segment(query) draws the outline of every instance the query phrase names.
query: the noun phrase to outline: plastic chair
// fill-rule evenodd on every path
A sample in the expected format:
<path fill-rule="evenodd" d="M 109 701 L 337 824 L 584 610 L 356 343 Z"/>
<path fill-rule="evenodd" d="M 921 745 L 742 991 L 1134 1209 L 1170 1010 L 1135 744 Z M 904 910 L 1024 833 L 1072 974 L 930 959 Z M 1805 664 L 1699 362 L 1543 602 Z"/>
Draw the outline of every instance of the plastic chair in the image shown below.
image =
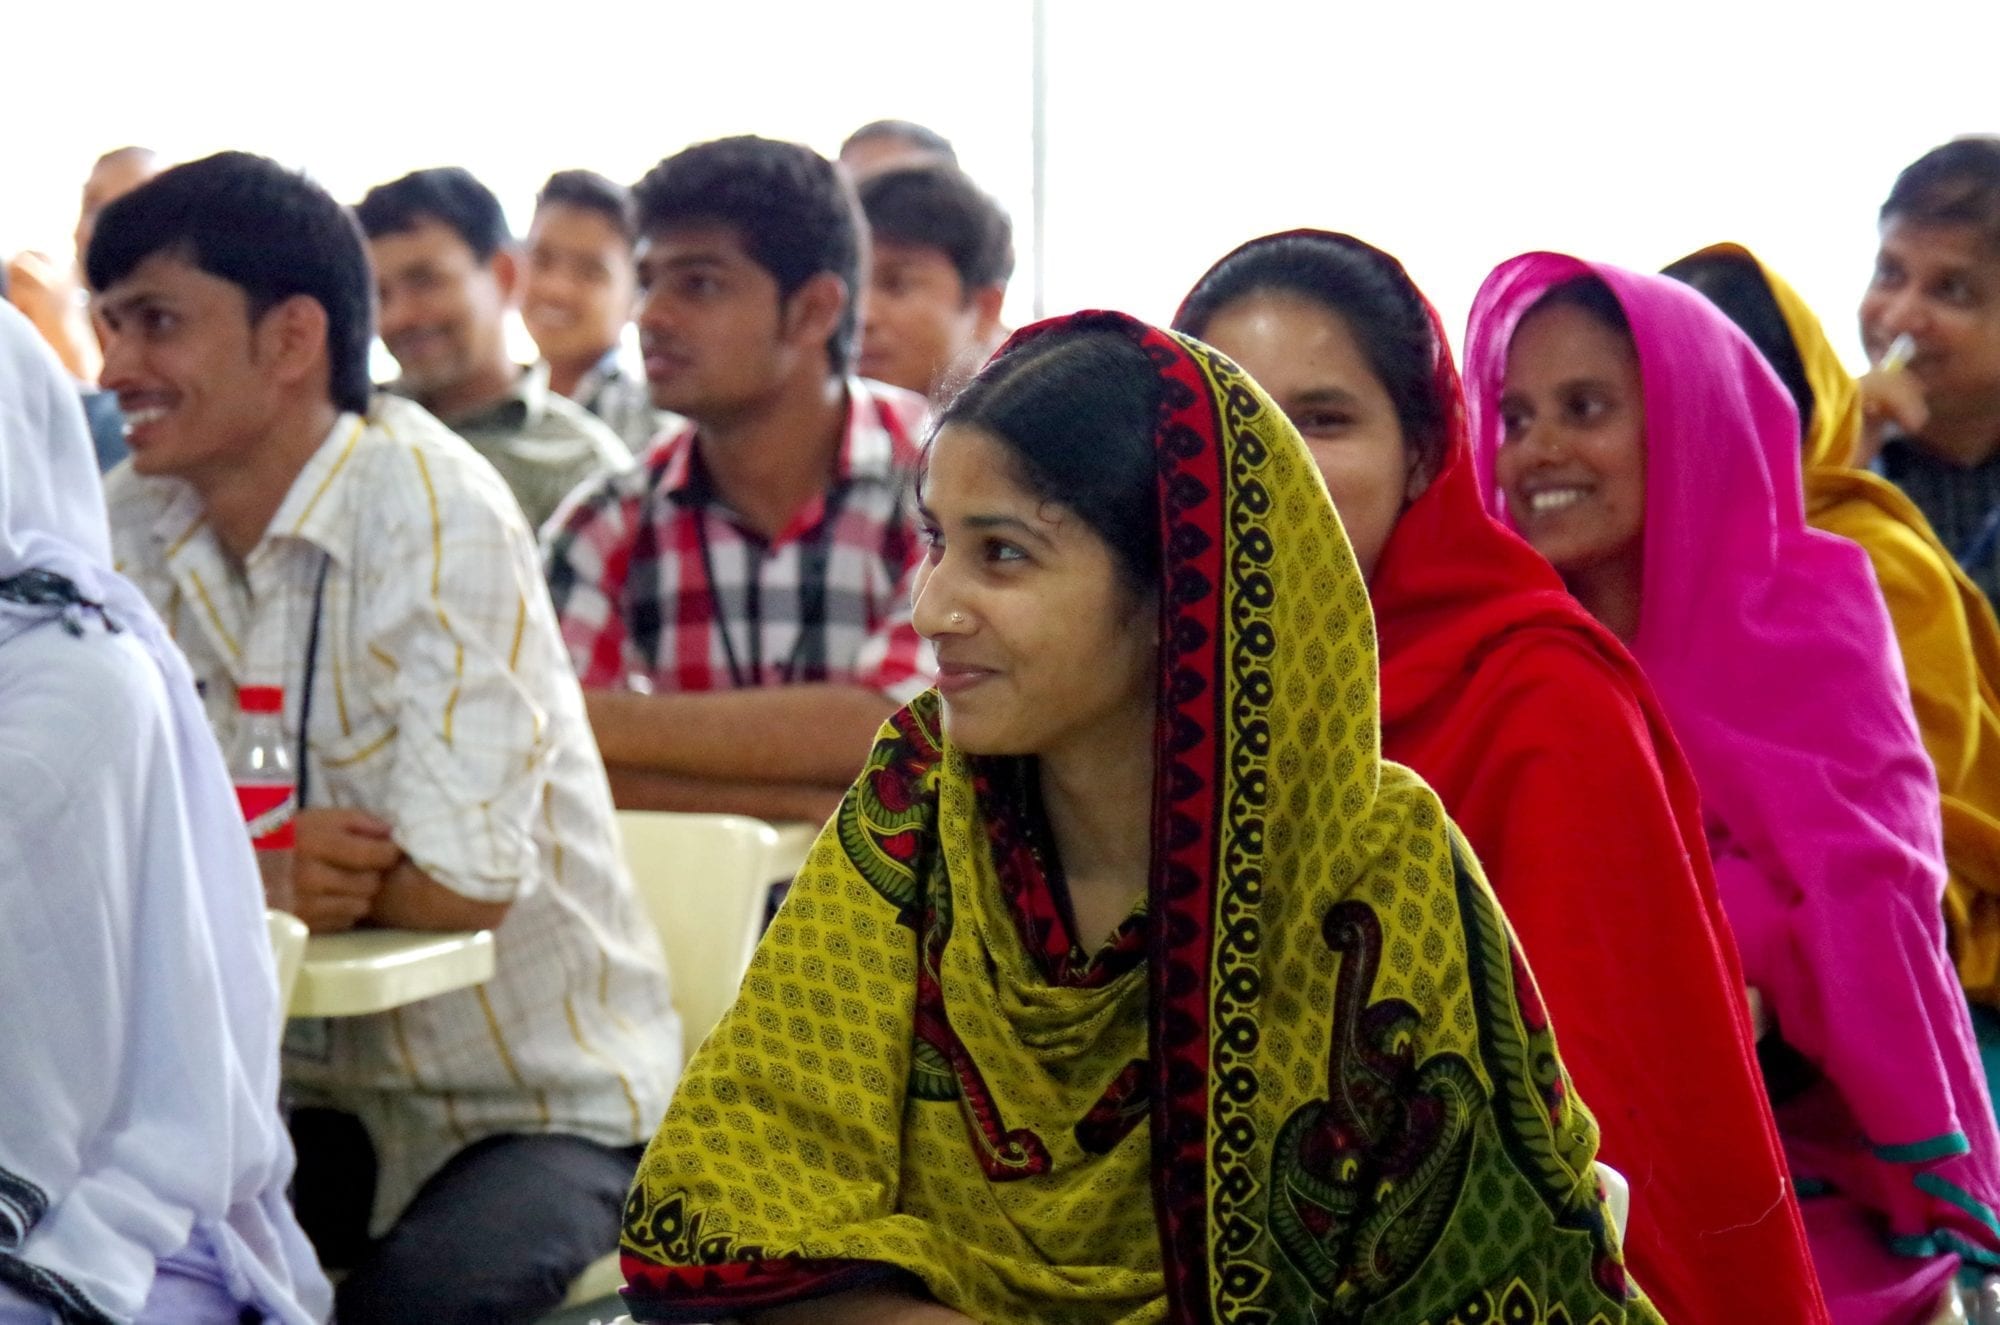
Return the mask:
<path fill-rule="evenodd" d="M 276 910 L 267 910 L 267 929 L 277 975 L 278 1004 L 282 1021 L 289 1008 L 302 964 L 308 933 L 306 925 L 292 914 Z"/>
<path fill-rule="evenodd" d="M 776 876 L 771 863 L 778 836 L 769 824 L 742 816 L 623 811 L 618 816 L 625 858 L 636 888 L 663 941 L 673 985 L 675 1007 L 682 1020 L 685 1051 L 691 1054 L 733 1002 L 762 928 L 769 885 Z"/>
<path fill-rule="evenodd" d="M 1943 1308 L 1933 1319 L 1930 1325 L 1966 1325 L 1968 1316 L 1957 1286 L 1954 1284 L 1947 1287 Z"/>
<path fill-rule="evenodd" d="M 1594 1164 L 1605 1195 L 1605 1203 L 1612 1217 L 1613 1224 L 1622 1246 L 1628 1230 L 1631 1197 L 1629 1181 L 1619 1171 L 1600 1161 Z"/>
<path fill-rule="evenodd" d="M 572 1283 L 557 1317 L 544 1318 L 540 1325 L 556 1325 L 557 1320 L 566 1320 L 573 1316 L 589 1320 L 605 1320 L 612 1314 L 622 1314 L 622 1300 L 618 1295 L 625 1283 L 618 1254 L 614 1252 L 593 1263 Z M 587 1307 L 591 1310 L 576 1310 Z"/>
<path fill-rule="evenodd" d="M 625 859 L 636 889 L 661 938 L 665 950 L 686 1053 L 691 1054 L 733 1002 L 762 929 L 769 886 L 776 877 L 779 834 L 770 824 L 743 816 L 624 811 L 617 815 Z M 563 1308 L 580 1308 L 605 1298 L 614 1312 L 624 1280 L 615 1252 L 590 1265 L 572 1284 Z"/>
<path fill-rule="evenodd" d="M 823 826 L 819 824 L 792 821 L 774 824 L 777 836 L 772 865 L 774 882 L 786 882 L 792 879 L 803 865 L 813 845 L 817 842 Z"/>

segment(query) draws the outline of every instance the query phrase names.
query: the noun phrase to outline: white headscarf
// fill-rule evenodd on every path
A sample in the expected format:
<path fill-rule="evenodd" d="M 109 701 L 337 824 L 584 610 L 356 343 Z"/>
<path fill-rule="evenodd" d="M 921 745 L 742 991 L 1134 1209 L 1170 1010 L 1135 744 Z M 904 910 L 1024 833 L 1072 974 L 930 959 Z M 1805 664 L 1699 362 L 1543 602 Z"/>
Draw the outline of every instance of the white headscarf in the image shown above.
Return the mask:
<path fill-rule="evenodd" d="M 0 587 L 0 682 L 0 801 L 0 1009 L 0 1286 L 68 1321 L 130 1321 L 140 1314 L 163 1265 L 285 1325 L 309 1325 L 327 1316 L 332 1295 L 284 1196 L 294 1155 L 277 1107 L 279 1017 L 259 876 L 224 765 L 207 725 L 186 663 L 140 592 L 112 569 L 108 522 L 76 389 L 24 317 L 0 303 Z M 39 658 L 74 659 L 81 682 Z M 23 574 L 44 591 L 19 602 Z M 72 602 L 48 574 L 74 585 Z"/>

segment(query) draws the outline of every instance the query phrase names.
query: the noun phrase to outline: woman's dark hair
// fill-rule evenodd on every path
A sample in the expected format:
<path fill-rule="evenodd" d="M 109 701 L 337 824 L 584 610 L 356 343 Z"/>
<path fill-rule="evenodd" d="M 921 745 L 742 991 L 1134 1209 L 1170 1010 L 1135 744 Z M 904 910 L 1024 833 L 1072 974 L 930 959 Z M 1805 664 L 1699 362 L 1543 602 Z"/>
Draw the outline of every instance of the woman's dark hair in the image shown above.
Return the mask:
<path fill-rule="evenodd" d="M 1631 344 L 1636 345 L 1627 315 L 1611 288 L 1596 275 L 1583 275 L 1560 283 L 1547 290 L 1521 317 L 1522 323 L 1537 313 L 1557 307 L 1573 307 L 1588 313 L 1609 330 L 1616 332 Z"/>
<path fill-rule="evenodd" d="M 1414 451 L 1425 474 L 1438 472 L 1446 443 L 1446 413 L 1436 389 L 1435 366 L 1438 349 L 1435 330 L 1419 291 L 1387 264 L 1355 244 L 1324 234 L 1288 234 L 1253 243 L 1225 258 L 1200 279 L 1183 304 L 1173 327 L 1186 334 L 1203 339 L 1210 323 L 1228 306 L 1253 295 L 1284 294 L 1308 300 L 1338 317 L 1354 337 L 1393 404 L 1407 445 Z"/>
<path fill-rule="evenodd" d="M 1019 481 L 1040 499 L 1071 509 L 1109 545 L 1132 584 L 1143 591 L 1157 586 L 1161 576 L 1160 521 L 1154 437 L 1163 394 L 1157 369 L 1140 345 L 1117 331 L 1091 329 L 1044 334 L 1005 354 L 972 380 L 945 409 L 936 427 L 973 426 L 1001 441 L 1015 461 Z"/>
<path fill-rule="evenodd" d="M 1692 255 L 1668 266 L 1662 273 L 1699 291 L 1745 333 L 1782 380 L 1795 402 L 1800 420 L 1802 442 L 1810 432 L 1815 402 L 1799 350 L 1766 278 L 1754 262 L 1738 254 L 1712 253 Z"/>

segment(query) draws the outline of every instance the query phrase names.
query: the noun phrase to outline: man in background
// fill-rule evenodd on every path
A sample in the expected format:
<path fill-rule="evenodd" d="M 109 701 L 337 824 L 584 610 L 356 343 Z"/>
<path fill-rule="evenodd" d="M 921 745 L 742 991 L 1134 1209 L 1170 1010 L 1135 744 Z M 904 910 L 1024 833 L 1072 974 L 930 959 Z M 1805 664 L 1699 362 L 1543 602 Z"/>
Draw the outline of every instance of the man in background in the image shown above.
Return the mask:
<path fill-rule="evenodd" d="M 509 356 L 505 321 L 519 283 L 519 262 L 498 198 L 460 167 L 424 169 L 370 190 L 356 210 L 369 242 L 379 301 L 380 335 L 402 371 L 390 390 L 413 399 L 469 442 L 499 471 L 534 527 L 539 527 L 568 493 L 586 480 L 630 463 L 630 452 L 612 431 L 582 407 L 550 390 L 546 367 L 523 368 Z"/>
<path fill-rule="evenodd" d="M 840 165 L 856 182 L 883 170 L 904 166 L 932 164 L 958 165 L 957 154 L 949 140 L 934 130 L 908 120 L 886 119 L 866 124 L 849 135 L 840 148 L 838 159 Z"/>
<path fill-rule="evenodd" d="M 866 177 L 857 187 L 872 239 L 868 297 L 864 306 L 860 374 L 925 395 L 935 404 L 941 404 L 989 358 L 1002 338 L 1001 311 L 1014 262 L 1010 221 L 1003 209 L 954 166 L 940 164 L 892 169 Z"/>
<path fill-rule="evenodd" d="M 801 145 L 742 136 L 694 146 L 661 163 L 634 189 L 639 221 L 640 337 L 654 402 L 690 422 L 652 448 L 640 467 L 599 481 L 545 531 L 549 581 L 619 804 L 632 808 L 733 811 L 776 820 L 824 820 L 861 768 L 881 721 L 930 683 L 933 663 L 909 620 L 909 584 L 922 556 L 910 490 L 925 413 L 922 397 L 852 376 L 863 226 L 851 186 L 833 164 Z"/>
<path fill-rule="evenodd" d="M 155 152 L 145 147 L 127 146 L 106 153 L 96 161 L 82 189 L 78 218 L 73 231 L 73 262 L 67 270 L 47 255 L 31 251 L 19 254 L 8 263 L 5 283 L 6 297 L 29 318 L 79 384 L 100 470 L 108 470 L 125 456 L 124 423 L 113 396 L 96 388 L 102 360 L 85 302 L 82 269 L 98 216 L 106 206 L 150 179 L 160 170 Z"/>
<path fill-rule="evenodd" d="M 1938 147 L 1903 170 L 1881 209 L 1879 249 L 1873 274 L 1858 313 L 1869 362 L 1880 365 L 1897 339 L 1908 336 L 1915 352 L 1901 370 L 1879 368 L 1861 379 L 1864 405 L 1877 424 L 1879 470 L 1908 494 L 1990 601 L 2000 601 L 2000 137 L 1966 137 Z"/>
<path fill-rule="evenodd" d="M 521 318 L 542 355 L 551 390 L 585 407 L 615 431 L 633 452 L 640 452 L 675 419 L 654 409 L 643 374 L 624 361 L 620 341 L 633 312 L 636 289 L 634 216 L 628 188 L 587 170 L 564 170 L 552 175 L 539 192 L 527 242 L 521 289 Z"/>

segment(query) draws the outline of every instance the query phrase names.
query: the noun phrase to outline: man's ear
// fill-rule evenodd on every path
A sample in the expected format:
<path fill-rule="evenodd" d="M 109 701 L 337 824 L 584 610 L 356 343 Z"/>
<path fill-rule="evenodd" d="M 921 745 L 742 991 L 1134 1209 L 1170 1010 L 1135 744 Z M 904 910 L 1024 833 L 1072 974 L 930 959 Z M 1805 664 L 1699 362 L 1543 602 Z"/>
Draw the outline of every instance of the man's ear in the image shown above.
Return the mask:
<path fill-rule="evenodd" d="M 516 298 L 520 271 L 518 254 L 512 246 L 504 245 L 497 249 L 488 264 L 500 291 L 504 306 L 513 307 Z"/>
<path fill-rule="evenodd" d="M 851 294 L 844 279 L 830 272 L 820 272 L 809 278 L 786 300 L 782 318 L 784 339 L 796 347 L 807 348 L 824 344 L 834 335 L 848 306 Z"/>
<path fill-rule="evenodd" d="M 1001 317 L 1006 291 L 1005 285 L 994 284 L 978 287 L 972 291 L 969 302 L 977 309 L 978 333 L 982 343 L 992 340 L 1001 325 Z"/>
<path fill-rule="evenodd" d="M 285 385 L 294 386 L 323 376 L 330 377 L 329 320 L 324 306 L 308 295 L 298 294 L 284 300 L 267 310 L 252 329 L 257 360 Z"/>

